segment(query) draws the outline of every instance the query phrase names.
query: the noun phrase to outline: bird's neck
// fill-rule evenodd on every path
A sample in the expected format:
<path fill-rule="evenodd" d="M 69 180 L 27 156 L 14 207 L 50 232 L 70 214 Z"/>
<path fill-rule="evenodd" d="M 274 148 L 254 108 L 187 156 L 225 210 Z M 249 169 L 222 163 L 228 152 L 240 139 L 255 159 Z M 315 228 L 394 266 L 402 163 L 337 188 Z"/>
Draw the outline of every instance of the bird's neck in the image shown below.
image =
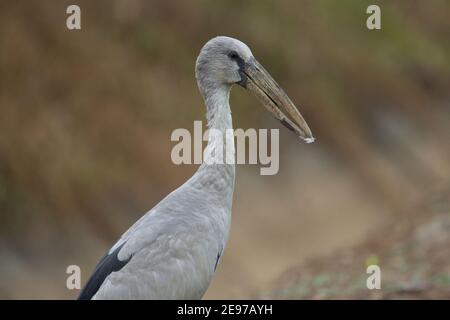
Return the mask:
<path fill-rule="evenodd" d="M 229 107 L 230 86 L 221 86 L 212 88 L 204 92 L 202 92 L 207 110 L 206 114 L 208 123 L 208 128 L 218 130 L 224 131 L 228 129 L 232 129 L 232 123 L 230 105 Z"/>
<path fill-rule="evenodd" d="M 208 134 L 208 143 L 204 153 L 204 164 L 210 164 L 219 161 L 219 164 L 233 164 L 235 152 L 233 127 L 230 106 L 229 104 L 230 86 L 222 86 L 207 92 L 204 97 L 207 110 L 207 118 L 209 131 Z"/>
<path fill-rule="evenodd" d="M 207 109 L 207 117 L 209 133 L 208 134 L 208 143 L 205 150 L 202 164 L 197 172 L 198 180 L 202 185 L 212 192 L 219 194 L 222 198 L 231 203 L 232 193 L 233 193 L 235 172 L 234 163 L 235 147 L 231 113 L 229 104 L 230 86 L 223 86 L 209 89 L 205 91 L 201 90 Z"/>

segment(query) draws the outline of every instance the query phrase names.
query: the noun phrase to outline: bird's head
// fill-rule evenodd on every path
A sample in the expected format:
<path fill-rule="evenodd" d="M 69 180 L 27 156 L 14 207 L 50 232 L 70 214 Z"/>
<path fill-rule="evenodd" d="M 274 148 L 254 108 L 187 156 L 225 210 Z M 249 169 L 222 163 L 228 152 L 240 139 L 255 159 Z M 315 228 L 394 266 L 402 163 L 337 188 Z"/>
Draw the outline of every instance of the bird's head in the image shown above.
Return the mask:
<path fill-rule="evenodd" d="M 257 98 L 282 124 L 295 133 L 307 143 L 313 142 L 314 138 L 309 127 L 301 114 L 284 91 L 254 57 L 250 49 L 243 42 L 229 37 L 219 36 L 208 41 L 201 50 L 196 63 L 196 77 L 200 88 L 206 91 L 221 87 L 230 87 L 234 84 L 238 84 L 254 94 Z"/>

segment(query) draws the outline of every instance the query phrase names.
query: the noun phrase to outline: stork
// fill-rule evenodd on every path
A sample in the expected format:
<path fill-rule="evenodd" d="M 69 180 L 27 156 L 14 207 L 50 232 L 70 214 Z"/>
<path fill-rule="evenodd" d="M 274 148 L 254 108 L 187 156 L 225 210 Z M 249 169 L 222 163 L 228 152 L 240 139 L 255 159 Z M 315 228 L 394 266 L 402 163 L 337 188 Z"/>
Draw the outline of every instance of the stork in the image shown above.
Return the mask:
<path fill-rule="evenodd" d="M 212 164 L 202 163 L 194 175 L 177 189 L 172 192 L 128 229 L 100 261 L 80 294 L 78 299 L 201 299 L 207 289 L 226 246 L 230 228 L 235 172 L 234 165 L 225 161 L 221 164 Z M 206 105 L 208 126 L 224 133 L 228 129 L 232 129 L 232 120 L 229 102 L 229 94 L 233 85 L 237 84 L 253 93 L 262 104 L 285 126 L 296 134 L 307 143 L 313 142 L 314 138 L 305 120 L 286 94 L 254 57 L 250 49 L 243 42 L 229 37 L 219 36 L 210 40 L 203 46 L 197 59 L 195 71 L 198 87 Z M 209 137 L 207 148 L 217 147 L 217 134 Z"/>

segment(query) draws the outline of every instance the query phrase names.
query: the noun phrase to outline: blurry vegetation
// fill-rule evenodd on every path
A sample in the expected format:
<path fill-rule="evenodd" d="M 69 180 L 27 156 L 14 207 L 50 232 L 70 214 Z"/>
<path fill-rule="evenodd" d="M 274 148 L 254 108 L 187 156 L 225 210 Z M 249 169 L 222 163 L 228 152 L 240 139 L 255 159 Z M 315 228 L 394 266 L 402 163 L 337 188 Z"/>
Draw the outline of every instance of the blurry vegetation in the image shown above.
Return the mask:
<path fill-rule="evenodd" d="M 201 46 L 210 38 L 217 35 L 228 35 L 244 41 L 299 106 L 318 140 L 313 155 L 352 170 L 374 201 L 385 204 L 395 219 L 450 184 L 450 21 L 450 3 L 445 0 L 419 1 L 376 1 L 382 8 L 382 31 L 369 31 L 365 26 L 366 8 L 375 1 L 362 0 L 278 1 L 146 1 L 142 0 L 76 1 L 82 8 L 82 31 L 68 31 L 65 27 L 65 8 L 74 1 L 43 0 L 25 1 L 2 1 L 0 10 L 0 298 L 21 295 L 9 292 L 6 280 L 13 256 L 68 259 L 70 250 L 92 251 L 90 257 L 97 256 L 98 248 L 90 246 L 90 238 L 110 243 L 133 221 L 189 176 L 196 166 L 174 166 L 170 160 L 170 132 L 177 127 L 192 128 L 193 119 L 204 119 L 204 108 L 194 80 L 194 63 Z M 241 89 L 234 89 L 232 96 L 234 126 L 243 128 L 279 126 Z M 300 148 L 297 140 L 288 133 L 281 133 L 288 149 Z M 303 154 L 312 149 L 301 148 Z"/>

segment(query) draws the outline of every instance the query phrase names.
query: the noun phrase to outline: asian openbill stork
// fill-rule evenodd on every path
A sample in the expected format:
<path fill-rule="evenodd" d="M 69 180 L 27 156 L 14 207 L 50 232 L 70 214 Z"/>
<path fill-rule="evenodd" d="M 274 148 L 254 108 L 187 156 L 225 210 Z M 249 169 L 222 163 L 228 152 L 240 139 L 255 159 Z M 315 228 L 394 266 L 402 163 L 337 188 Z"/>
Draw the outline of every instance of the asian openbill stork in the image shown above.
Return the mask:
<path fill-rule="evenodd" d="M 100 261 L 80 294 L 78 299 L 200 299 L 207 289 L 225 247 L 229 233 L 235 175 L 235 168 L 233 164 L 208 164 L 204 162 L 192 177 L 177 189 L 172 192 L 128 229 Z M 269 74 L 253 56 L 248 46 L 238 40 L 220 35 L 208 41 L 201 50 L 196 62 L 195 74 L 200 92 L 206 103 L 208 127 L 218 130 L 225 135 L 225 131 L 232 128 L 232 120 L 229 103 L 230 91 L 233 85 L 237 84 L 253 93 L 264 106 L 284 125 L 308 143 L 315 141 L 305 120 L 285 93 Z M 222 146 L 217 139 L 217 135 L 210 135 L 207 147 L 212 149 Z M 232 148 L 234 156 L 234 139 L 231 139 Z"/>

